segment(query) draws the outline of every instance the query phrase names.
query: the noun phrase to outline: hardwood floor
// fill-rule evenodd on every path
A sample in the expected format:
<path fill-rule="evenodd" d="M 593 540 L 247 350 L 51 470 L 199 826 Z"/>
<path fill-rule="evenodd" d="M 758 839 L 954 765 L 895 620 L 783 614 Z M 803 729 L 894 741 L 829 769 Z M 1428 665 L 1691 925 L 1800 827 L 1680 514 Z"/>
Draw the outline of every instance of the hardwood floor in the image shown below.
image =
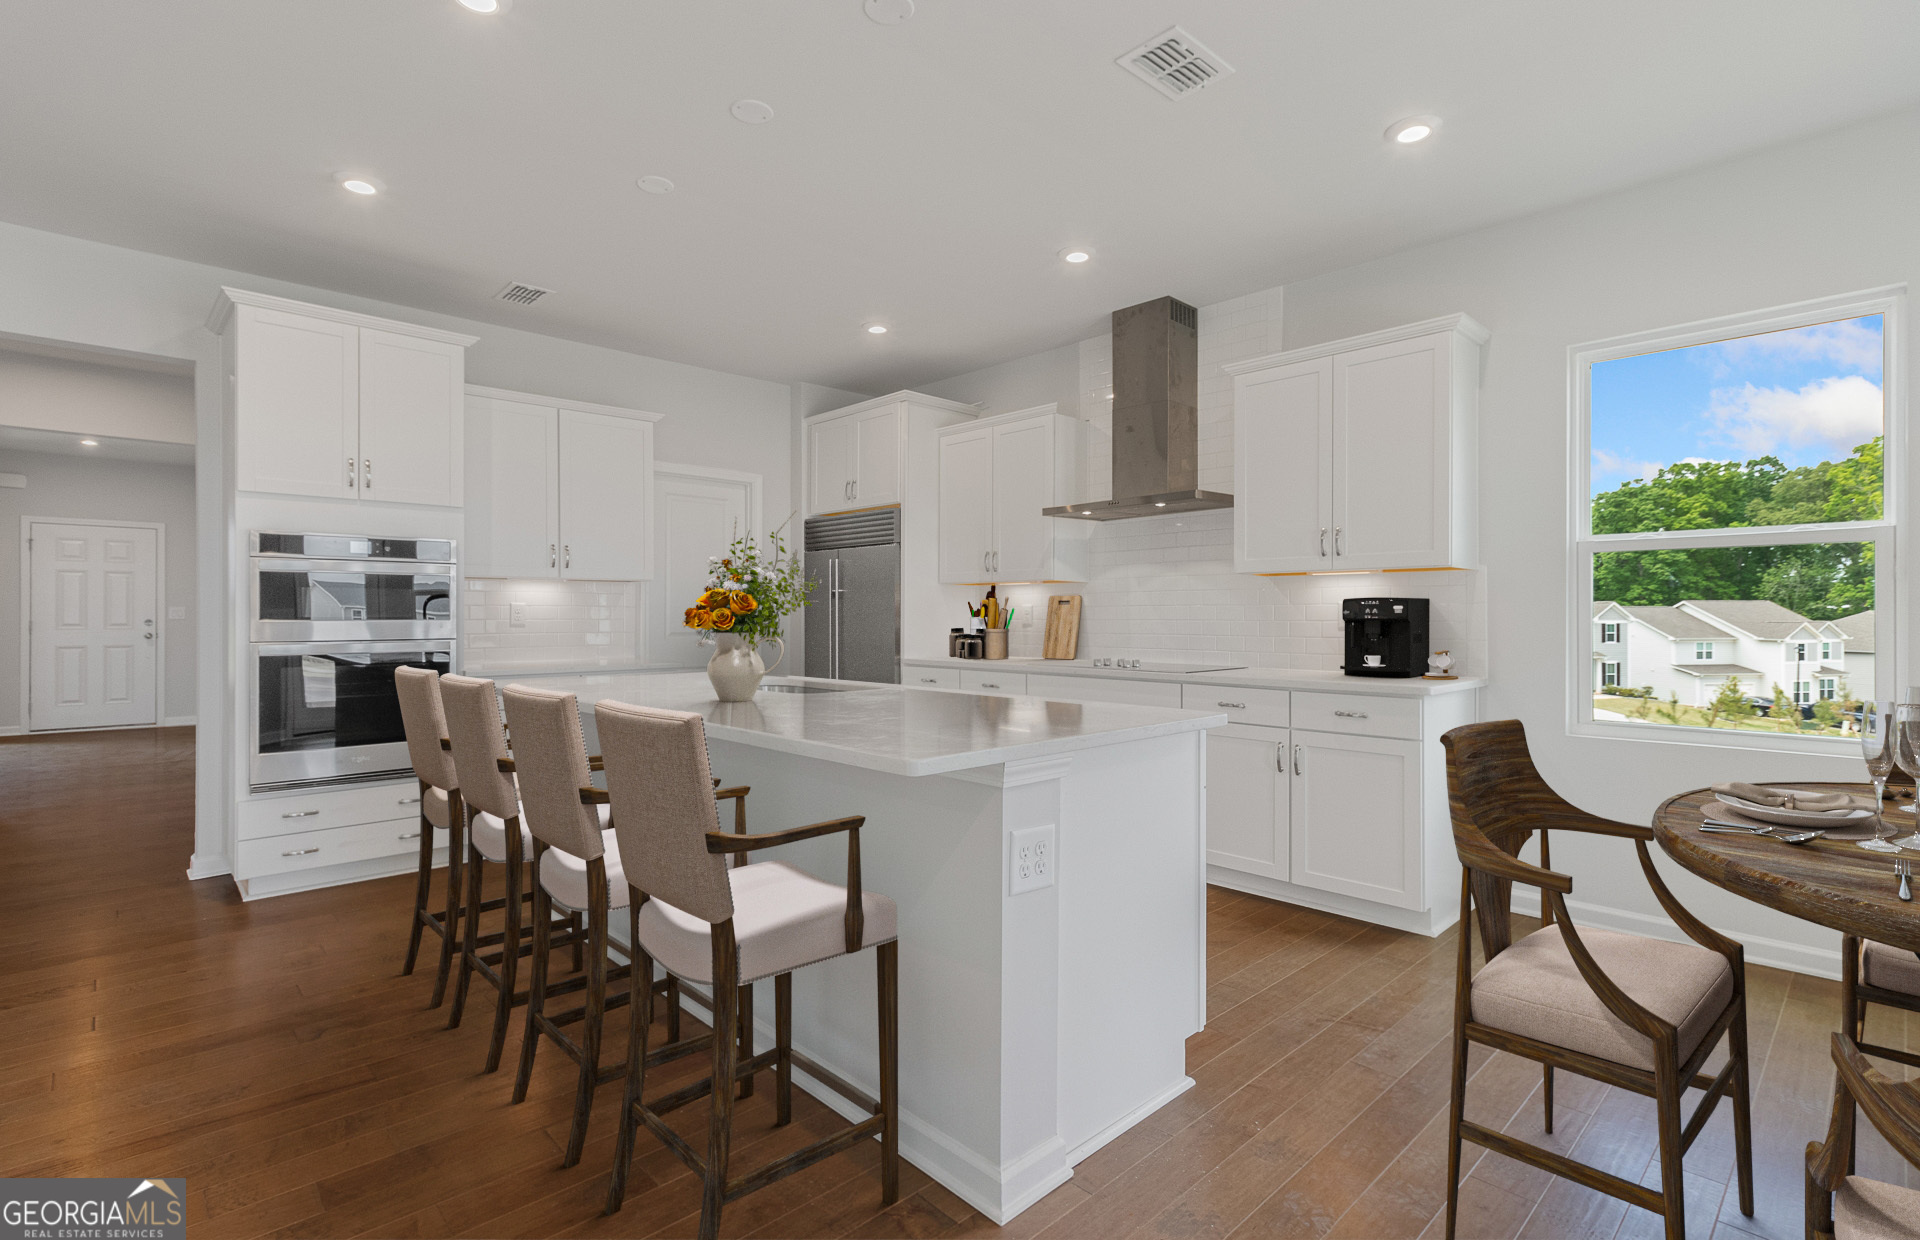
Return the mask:
<path fill-rule="evenodd" d="M 185 1175 L 193 1236 L 691 1236 L 697 1219 L 698 1185 L 673 1157 L 643 1136 L 624 1211 L 601 1218 L 617 1095 L 603 1090 L 581 1165 L 559 1170 L 574 1088 L 571 1064 L 542 1053 L 527 1103 L 509 1106 L 510 1074 L 481 1076 L 488 1022 L 472 1009 L 461 1030 L 444 1031 L 445 1010 L 425 1011 L 432 970 L 401 978 L 411 877 L 243 904 L 226 878 L 190 883 L 182 876 L 192 837 L 192 731 L 175 729 L 19 739 L 0 743 L 0 825 L 13 881 L 0 966 L 0 1175 Z M 728 1207 L 726 1234 L 777 1237 L 1315 1237 L 1441 1236 L 1453 934 L 1427 940 L 1215 888 L 1209 895 L 1209 1026 L 1188 1043 L 1194 1088 L 1080 1165 L 1073 1179 L 1002 1230 L 911 1167 L 903 1167 L 902 1200 L 882 1212 L 874 1149 L 852 1150 Z M 1837 984 L 1755 967 L 1749 976 L 1755 1078 L 1757 1215 L 1739 1216 L 1731 1191 L 1731 1120 L 1725 1106 L 1687 1159 L 1691 1237 L 1800 1237 L 1803 1146 L 1824 1132 L 1832 1079 L 1825 1044 L 1838 1012 Z M 1658 1236 L 1655 1217 L 1473 1147 L 1462 1199 L 1463 1238 Z M 1652 1104 L 1561 1074 L 1554 1143 L 1599 1167 L 1654 1182 Z M 1469 1109 L 1479 1121 L 1540 1140 L 1539 1070 L 1505 1055 L 1476 1057 Z M 797 1090 L 793 1126 L 773 1129 L 769 1086 L 737 1109 L 736 1157 L 749 1166 L 806 1143 L 840 1121 Z M 1906 1169 L 1873 1138 L 1859 1160 L 1862 1173 L 1902 1181 Z M 1876 1037 L 1920 1046 L 1920 1030 L 1899 1013 L 1875 1011 Z M 673 1117 L 691 1133 L 698 1107 Z"/>

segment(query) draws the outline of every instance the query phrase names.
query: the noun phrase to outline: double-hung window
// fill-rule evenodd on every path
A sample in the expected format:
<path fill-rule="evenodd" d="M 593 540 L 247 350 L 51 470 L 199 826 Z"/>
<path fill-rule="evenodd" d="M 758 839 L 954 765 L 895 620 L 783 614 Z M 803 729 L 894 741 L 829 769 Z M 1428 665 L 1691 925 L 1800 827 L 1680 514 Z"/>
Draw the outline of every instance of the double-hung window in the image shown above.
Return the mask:
<path fill-rule="evenodd" d="M 1621 639 L 1620 631 L 1621 627 L 1620 623 L 1608 622 L 1602 624 L 1600 640 L 1603 644 L 1617 644 Z"/>
<path fill-rule="evenodd" d="M 1621 664 L 1616 661 L 1602 662 L 1602 685 L 1608 687 L 1617 687 L 1621 682 Z"/>
<path fill-rule="evenodd" d="M 1901 460 L 1904 405 L 1890 349 L 1903 339 L 1904 291 L 1885 289 L 1605 341 L 1570 349 L 1573 462 L 1569 724 L 1574 733 L 1830 751 L 1847 744 L 1844 712 L 1758 712 L 1753 704 L 1785 698 L 1802 706 L 1839 696 L 1837 677 L 1812 677 L 1814 659 L 1832 660 L 1838 642 L 1800 640 L 1807 631 L 1872 610 L 1882 631 L 1897 631 L 1894 574 L 1902 479 L 1882 463 Z M 1650 627 L 1682 635 L 1670 665 L 1634 663 L 1634 683 L 1653 683 L 1667 705 L 1622 719 L 1617 697 L 1599 701 L 1579 670 L 1592 666 L 1595 626 L 1581 621 L 1607 602 L 1640 608 Z M 1849 696 L 1890 697 L 1894 676 L 1885 659 L 1873 684 L 1850 683 Z M 1723 641 L 1686 633 L 1708 623 L 1731 634 Z M 1688 667 L 1715 662 L 1711 681 Z"/>

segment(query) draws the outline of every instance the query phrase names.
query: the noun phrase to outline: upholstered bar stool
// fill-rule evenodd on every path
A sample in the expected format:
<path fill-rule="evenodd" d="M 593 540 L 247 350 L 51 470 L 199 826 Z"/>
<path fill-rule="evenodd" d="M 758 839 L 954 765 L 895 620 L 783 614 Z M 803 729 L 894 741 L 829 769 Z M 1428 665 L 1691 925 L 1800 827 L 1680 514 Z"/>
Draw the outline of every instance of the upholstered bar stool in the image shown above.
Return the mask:
<path fill-rule="evenodd" d="M 424 929 L 430 929 L 441 937 L 440 957 L 430 1007 L 438 1007 L 443 999 L 457 940 L 463 855 L 462 802 L 455 767 L 442 745 L 446 729 L 437 671 L 404 666 L 395 670 L 395 683 L 409 755 L 420 789 L 419 859 L 415 901 L 403 976 L 413 973 Z M 435 831 L 447 831 L 447 894 L 444 914 L 436 916 L 429 907 Z"/>
<path fill-rule="evenodd" d="M 701 717 L 602 701 L 595 710 L 609 790 L 579 789 L 583 800 L 609 797 L 625 871 L 633 956 L 630 1045 L 618 1141 L 606 1210 L 613 1214 L 622 1204 L 636 1128 L 643 1125 L 704 1180 L 700 1236 L 716 1237 L 724 1204 L 870 1138 L 881 1141 L 882 1204 L 897 1199 L 897 908 L 892 900 L 861 888 L 857 816 L 755 836 L 720 832 Z M 645 984 L 655 961 L 682 980 L 712 987 L 715 1031 L 731 1029 L 740 987 L 771 976 L 775 983 L 777 1045 L 763 1053 L 742 1055 L 734 1038 L 712 1038 L 712 1075 L 688 1087 L 648 1100 L 644 1093 L 646 1068 L 656 1060 L 648 1045 L 652 989 Z M 878 1100 L 791 1050 L 792 973 L 803 966 L 875 947 L 878 982 Z M 776 1080 L 776 1126 L 791 1119 L 791 1072 L 795 1061 L 871 1115 L 753 1172 L 729 1174 L 734 1083 L 771 1067 Z M 778 861 L 728 867 L 725 857 L 836 833 L 847 835 L 848 875 L 845 887 L 825 882 Z M 708 1141 L 704 1158 L 662 1117 L 703 1097 L 709 1100 Z"/>
<path fill-rule="evenodd" d="M 515 990 L 519 959 L 533 950 L 523 933 L 522 905 L 532 897 L 523 875 L 532 851 L 532 836 L 524 826 L 495 685 L 492 681 L 446 674 L 440 682 L 450 748 L 467 812 L 467 885 L 462 949 L 448 1027 L 458 1027 L 471 979 L 476 973 L 496 989 L 495 1013 L 484 1070 L 488 1074 L 498 1069 L 512 1008 L 527 1001 L 527 992 Z M 548 928 L 551 946 L 573 945 L 576 973 L 581 968 L 583 931 L 578 914 L 564 914 Z M 483 900 L 485 865 L 489 862 L 505 867 L 505 895 L 492 901 Z M 482 914 L 498 909 L 504 913 L 502 930 L 482 935 L 478 930 Z"/>

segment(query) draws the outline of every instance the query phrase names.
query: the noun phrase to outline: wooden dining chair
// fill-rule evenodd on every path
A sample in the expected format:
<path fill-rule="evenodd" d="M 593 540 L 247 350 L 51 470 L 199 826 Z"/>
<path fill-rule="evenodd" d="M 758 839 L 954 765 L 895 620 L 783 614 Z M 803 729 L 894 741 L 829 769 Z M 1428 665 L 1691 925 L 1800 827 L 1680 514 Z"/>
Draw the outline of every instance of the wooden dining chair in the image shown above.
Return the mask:
<path fill-rule="evenodd" d="M 897 908 L 893 901 L 861 887 L 858 816 L 770 833 L 745 836 L 721 832 L 712 798 L 703 720 L 698 715 L 602 701 L 595 711 L 606 766 L 607 792 L 582 787 L 583 800 L 610 799 L 631 893 L 627 900 L 634 964 L 627 1082 L 606 1211 L 614 1214 L 622 1204 L 637 1129 L 644 1126 L 703 1180 L 700 1237 L 716 1237 L 724 1205 L 869 1139 L 880 1142 L 882 1205 L 891 1205 L 898 1196 L 897 1041 Z M 656 961 L 671 975 L 712 988 L 716 1031 L 732 1026 L 736 996 L 756 979 L 774 979 L 776 1045 L 760 1055 L 746 1053 L 725 1035 L 712 1040 L 712 1075 L 681 1089 L 647 1098 L 646 1069 L 657 1059 L 647 1043 L 652 990 L 644 984 Z M 878 1001 L 877 1099 L 791 1049 L 792 974 L 802 967 L 875 948 Z M 775 1125 L 791 1120 L 791 1074 L 795 1063 L 869 1115 L 754 1170 L 734 1175 L 731 1166 L 734 1085 L 771 1068 L 775 1082 Z M 847 837 L 847 882 L 836 886 L 776 860 L 728 867 L 726 857 L 836 833 Z M 705 1098 L 709 1106 L 705 1155 L 665 1121 L 671 1111 Z"/>
<path fill-rule="evenodd" d="M 1723 1096 L 1732 1096 L 1740 1209 L 1753 1214 L 1751 1129 L 1742 947 L 1692 918 L 1662 882 L 1648 853 L 1652 829 L 1611 822 L 1580 811 L 1553 792 L 1535 768 L 1518 720 L 1468 724 L 1443 735 L 1454 842 L 1463 868 L 1455 1008 L 1446 1236 L 1454 1237 L 1463 1139 L 1662 1215 L 1668 1240 L 1684 1240 L 1685 1230 L 1682 1159 Z M 1552 1131 L 1552 1073 L 1559 1068 L 1654 1099 L 1662 1186 L 1657 1191 L 1464 1118 L 1469 1045 L 1476 1043 L 1542 1063 L 1546 1131 Z M 1645 879 L 1665 912 L 1692 943 L 1676 943 L 1574 924 L 1566 909 L 1573 879 L 1550 869 L 1549 830 L 1633 840 Z M 1539 888 L 1546 925 L 1516 941 L 1509 921 L 1513 883 Z M 1728 1045 L 1728 1064 L 1711 1078 L 1700 1071 L 1723 1034 Z M 1688 1087 L 1707 1091 L 1691 1117 L 1682 1122 L 1681 1102 Z M 1539 865 L 1521 860 L 1517 854 L 1537 831 L 1541 837 Z M 1477 926 L 1486 958 L 1477 974 L 1472 969 L 1472 937 Z"/>
<path fill-rule="evenodd" d="M 404 665 L 395 670 L 395 686 L 409 758 L 419 783 L 419 846 L 415 898 L 403 975 L 413 973 L 424 930 L 431 930 L 441 938 L 439 962 L 429 1007 L 438 1007 L 443 1000 L 458 941 L 461 906 L 464 813 L 456 770 L 442 743 L 447 733 L 437 671 Z M 436 915 L 429 905 L 436 831 L 447 832 L 447 887 L 444 913 Z"/>
<path fill-rule="evenodd" d="M 1825 1142 L 1809 1143 L 1806 1153 L 1806 1240 L 1884 1240 L 1920 1237 L 1920 1191 L 1852 1174 L 1856 1111 L 1863 1112 L 1889 1145 L 1909 1163 L 1920 1167 L 1920 1083 L 1892 1081 L 1871 1066 L 1850 1037 L 1838 1031 L 1831 1038 L 1836 1074 L 1834 1105 Z"/>
<path fill-rule="evenodd" d="M 1920 1054 L 1895 1047 L 1866 1041 L 1865 1025 L 1870 1003 L 1910 1012 L 1920 1012 L 1920 957 L 1913 952 L 1854 935 L 1843 935 L 1841 950 L 1842 976 L 1842 1028 L 1862 1053 L 1920 1068 Z"/>

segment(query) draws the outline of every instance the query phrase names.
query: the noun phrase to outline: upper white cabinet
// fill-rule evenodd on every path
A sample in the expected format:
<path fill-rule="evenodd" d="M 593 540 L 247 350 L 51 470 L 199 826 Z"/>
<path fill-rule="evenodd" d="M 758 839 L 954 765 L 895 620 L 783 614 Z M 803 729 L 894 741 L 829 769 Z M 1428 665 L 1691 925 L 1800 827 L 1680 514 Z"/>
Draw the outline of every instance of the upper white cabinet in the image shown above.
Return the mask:
<path fill-rule="evenodd" d="M 233 420 L 237 490 L 458 507 L 463 503 L 462 415 L 465 348 L 476 338 L 228 288 L 223 290 L 208 324 L 223 336 Z"/>
<path fill-rule="evenodd" d="M 1078 452 L 1078 423 L 1048 405 L 946 429 L 939 435 L 939 580 L 951 583 L 1071 581 L 1087 579 L 1091 526 L 1044 517 L 1040 510 L 1064 502 L 1073 491 Z"/>
<path fill-rule="evenodd" d="M 909 435 L 912 426 L 930 421 L 943 425 L 957 415 L 971 418 L 976 412 L 972 407 L 904 391 L 810 418 L 806 423 L 805 446 L 807 490 L 806 516 L 901 504 L 906 498 Z"/>
<path fill-rule="evenodd" d="M 653 424 L 660 416 L 488 388 L 467 388 L 465 424 L 467 505 L 465 573 L 478 577 L 549 577 L 584 580 L 643 580 L 652 577 Z"/>
<path fill-rule="evenodd" d="M 1235 564 L 1238 571 L 1262 573 L 1472 567 L 1477 564 L 1477 403 L 1480 350 L 1489 333 L 1466 315 L 1454 315 L 1365 336 L 1234 363 L 1225 368 L 1235 377 Z"/>

